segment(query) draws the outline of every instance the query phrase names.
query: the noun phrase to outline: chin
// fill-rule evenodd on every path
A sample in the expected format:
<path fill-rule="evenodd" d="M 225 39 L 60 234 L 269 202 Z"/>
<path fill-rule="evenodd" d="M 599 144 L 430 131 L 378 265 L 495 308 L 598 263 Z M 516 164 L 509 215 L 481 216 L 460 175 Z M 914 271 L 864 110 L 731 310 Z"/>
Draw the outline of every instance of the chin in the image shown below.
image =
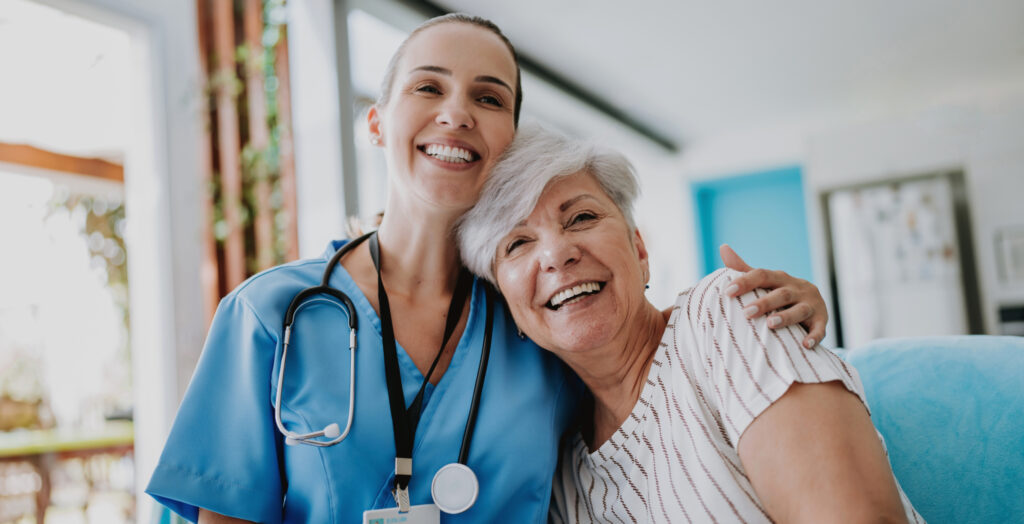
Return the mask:
<path fill-rule="evenodd" d="M 595 325 L 588 323 L 576 323 L 576 325 L 555 330 L 559 335 L 550 337 L 554 345 L 560 352 L 569 353 L 582 353 L 606 344 L 612 339 L 611 326 L 607 323 L 599 323 Z"/>
<path fill-rule="evenodd" d="M 440 183 L 432 187 L 428 188 L 430 195 L 428 198 L 436 205 L 447 208 L 467 210 L 473 206 L 479 197 L 479 188 L 469 188 L 465 182 L 460 183 Z"/>

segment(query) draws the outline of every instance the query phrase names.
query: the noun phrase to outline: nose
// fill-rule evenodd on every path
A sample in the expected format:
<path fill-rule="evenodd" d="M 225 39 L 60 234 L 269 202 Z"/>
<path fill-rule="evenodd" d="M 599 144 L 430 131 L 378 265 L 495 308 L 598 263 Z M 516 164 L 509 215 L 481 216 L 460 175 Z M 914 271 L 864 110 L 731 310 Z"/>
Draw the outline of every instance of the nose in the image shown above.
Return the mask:
<path fill-rule="evenodd" d="M 442 105 L 435 119 L 435 121 L 438 125 L 463 129 L 471 129 L 475 126 L 475 122 L 471 113 L 468 102 L 462 97 L 451 97 Z"/>
<path fill-rule="evenodd" d="M 576 244 L 561 236 L 555 236 L 544 241 L 541 247 L 541 267 L 544 272 L 556 272 L 564 269 L 580 261 L 582 253 Z"/>

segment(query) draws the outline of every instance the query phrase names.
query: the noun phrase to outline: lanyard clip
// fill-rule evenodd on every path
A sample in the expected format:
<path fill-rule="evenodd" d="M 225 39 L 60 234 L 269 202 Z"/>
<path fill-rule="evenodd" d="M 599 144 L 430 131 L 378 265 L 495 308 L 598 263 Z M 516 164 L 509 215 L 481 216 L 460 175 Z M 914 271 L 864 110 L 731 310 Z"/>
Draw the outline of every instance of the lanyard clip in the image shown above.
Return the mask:
<path fill-rule="evenodd" d="M 396 484 L 394 492 L 392 492 L 400 513 L 405 513 L 409 512 L 411 508 L 409 492 L 408 491 L 408 487 L 404 488 L 401 487 Z"/>
<path fill-rule="evenodd" d="M 408 483 L 412 473 L 412 459 L 405 457 L 396 457 L 395 462 L 395 472 L 396 478 L 394 491 L 392 492 L 400 513 L 405 513 L 410 511 L 410 498 L 408 488 Z M 406 480 L 406 485 L 402 488 L 399 478 L 404 476 Z"/>

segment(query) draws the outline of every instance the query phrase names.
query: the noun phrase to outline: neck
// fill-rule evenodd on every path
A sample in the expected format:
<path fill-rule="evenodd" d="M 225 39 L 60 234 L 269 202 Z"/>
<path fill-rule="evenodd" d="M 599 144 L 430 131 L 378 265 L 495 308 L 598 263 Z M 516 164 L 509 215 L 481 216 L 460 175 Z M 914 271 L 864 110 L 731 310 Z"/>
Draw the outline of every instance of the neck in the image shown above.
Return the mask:
<path fill-rule="evenodd" d="M 580 355 L 561 355 L 566 362 L 581 378 L 593 395 L 594 401 L 592 450 L 601 445 L 627 418 L 638 401 L 667 323 L 665 317 L 652 305 L 645 301 L 645 307 L 636 318 L 627 320 L 625 330 L 615 337 L 613 342 L 603 347 L 590 350 Z"/>
<path fill-rule="evenodd" d="M 425 217 L 399 211 L 391 211 L 385 213 L 378 231 L 382 262 L 382 276 L 390 292 L 406 292 L 411 297 L 422 294 L 438 295 L 448 293 L 454 288 L 460 266 L 460 261 L 453 230 L 453 226 L 459 215 Z"/>

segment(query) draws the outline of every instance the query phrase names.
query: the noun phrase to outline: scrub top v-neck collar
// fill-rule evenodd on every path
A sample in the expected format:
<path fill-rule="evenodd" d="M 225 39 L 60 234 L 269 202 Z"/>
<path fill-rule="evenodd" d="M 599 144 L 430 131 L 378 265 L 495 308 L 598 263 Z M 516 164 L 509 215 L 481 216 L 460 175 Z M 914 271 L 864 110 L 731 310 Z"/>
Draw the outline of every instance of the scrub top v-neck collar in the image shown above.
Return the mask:
<path fill-rule="evenodd" d="M 413 440 L 413 453 L 418 452 L 433 422 L 433 415 L 441 406 L 443 395 L 450 383 L 456 380 L 455 376 L 462 372 L 462 364 L 468 358 L 478 359 L 481 348 L 471 342 L 484 332 L 483 312 L 485 307 L 481 285 L 479 278 L 473 277 L 467 321 L 448 367 L 436 384 L 427 384 L 424 392 L 419 425 Z M 330 284 L 348 294 L 356 307 L 367 317 L 382 345 L 382 327 L 380 317 L 344 265 L 339 263 L 330 278 Z M 396 340 L 398 359 L 401 370 L 403 394 L 407 408 L 416 395 L 423 380 L 424 376 L 402 345 Z M 475 376 L 476 368 L 470 365 L 472 369 L 465 371 Z M 452 406 L 452 409 L 461 410 L 461 406 Z M 330 258 L 332 252 L 326 254 L 326 258 Z M 435 403 L 434 396 L 439 396 Z"/>

